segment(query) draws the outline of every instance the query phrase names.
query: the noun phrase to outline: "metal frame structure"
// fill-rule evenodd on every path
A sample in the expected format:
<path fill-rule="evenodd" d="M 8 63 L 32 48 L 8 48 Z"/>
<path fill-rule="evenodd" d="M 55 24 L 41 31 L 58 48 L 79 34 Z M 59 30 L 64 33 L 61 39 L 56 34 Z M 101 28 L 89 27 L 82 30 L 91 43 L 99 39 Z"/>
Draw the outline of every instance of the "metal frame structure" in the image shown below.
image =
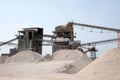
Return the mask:
<path fill-rule="evenodd" d="M 18 39 L 18 50 L 28 49 L 32 49 L 32 50 L 41 54 L 42 54 L 42 45 L 48 45 L 46 46 L 52 45 L 53 51 L 52 49 L 53 53 L 58 50 L 63 49 L 76 49 L 79 45 L 80 47 L 82 46 L 86 46 L 104 44 L 110 42 L 108 43 L 116 42 L 116 40 L 118 44 L 118 48 L 120 48 L 120 29 L 117 29 L 105 27 L 93 25 L 79 23 L 73 22 L 69 22 L 67 25 L 63 26 L 60 25 L 60 26 L 55 27 L 55 31 L 52 33 L 54 33 L 53 35 L 49 35 L 45 34 L 43 36 L 43 29 L 41 28 L 24 28 L 24 30 L 23 31 L 19 31 L 19 33 L 18 37 L 8 41 L 4 42 L 0 42 L 1 43 L 0 46 L 2 46 L 6 44 L 15 45 L 14 43 L 10 43 L 13 41 Z M 81 44 L 80 42 L 74 43 L 75 42 L 74 40 L 75 36 L 74 35 L 74 31 L 73 29 L 74 25 L 80 26 L 81 27 L 85 27 L 95 29 L 93 28 L 103 30 L 116 32 L 118 38 L 114 39 L 105 40 L 92 42 L 88 43 Z M 91 57 L 93 60 L 96 59 L 96 51 L 95 47 L 87 49 L 91 52 Z M 51 38 L 51 40 L 47 40 L 43 39 L 43 37 L 47 37 Z M 44 44 L 41 42 L 48 42 L 53 44 Z M 62 37 L 62 41 L 61 39 Z"/>
<path fill-rule="evenodd" d="M 117 40 L 118 46 L 119 49 L 120 47 L 120 29 L 117 29 L 105 27 L 93 25 L 85 24 L 73 22 L 69 22 L 68 24 L 76 25 L 79 26 L 83 27 L 92 28 L 104 30 L 109 31 L 116 32 L 118 36 L 117 35 L 118 38 L 118 42 Z"/>

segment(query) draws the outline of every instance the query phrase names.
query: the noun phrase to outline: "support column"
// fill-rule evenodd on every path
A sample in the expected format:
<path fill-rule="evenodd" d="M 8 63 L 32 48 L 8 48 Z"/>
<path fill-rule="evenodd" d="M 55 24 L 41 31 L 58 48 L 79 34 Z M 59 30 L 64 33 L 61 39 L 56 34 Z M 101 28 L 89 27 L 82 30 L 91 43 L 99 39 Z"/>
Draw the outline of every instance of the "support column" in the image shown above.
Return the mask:
<path fill-rule="evenodd" d="M 120 32 L 118 32 L 118 48 L 120 48 Z"/>
<path fill-rule="evenodd" d="M 91 59 L 94 60 L 96 59 L 96 51 L 91 51 Z"/>
<path fill-rule="evenodd" d="M 29 37 L 29 32 L 27 30 L 25 33 L 25 48 L 28 49 L 29 47 L 29 38 L 28 35 Z"/>

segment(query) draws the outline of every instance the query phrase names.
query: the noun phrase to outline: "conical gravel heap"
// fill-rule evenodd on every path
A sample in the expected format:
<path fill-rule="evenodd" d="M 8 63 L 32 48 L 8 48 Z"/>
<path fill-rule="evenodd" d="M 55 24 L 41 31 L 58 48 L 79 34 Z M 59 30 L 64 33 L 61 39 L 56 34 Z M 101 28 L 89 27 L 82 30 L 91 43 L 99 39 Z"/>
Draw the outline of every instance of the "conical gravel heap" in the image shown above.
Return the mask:
<path fill-rule="evenodd" d="M 34 52 L 30 50 L 24 50 L 26 51 L 21 51 L 10 57 L 6 60 L 6 63 L 16 63 L 14 62 L 18 63 L 21 62 L 25 63 L 26 62 L 31 62 L 29 63 L 36 62 L 34 63 L 39 62 L 43 60 L 42 56 L 38 53 Z"/>
<path fill-rule="evenodd" d="M 57 52 L 53 53 L 53 60 L 61 61 L 62 60 L 74 60 L 83 59 L 87 61 L 89 61 L 90 60 L 87 55 L 82 52 L 78 50 L 58 50 L 60 51 L 55 51 Z"/>
<path fill-rule="evenodd" d="M 100 57 L 93 62 L 91 63 L 86 67 L 76 74 L 79 75 L 80 77 L 81 78 L 85 78 L 85 80 L 120 80 L 120 49 L 116 48 L 112 48 L 114 49 L 111 49 L 106 52 Z"/>
<path fill-rule="evenodd" d="M 73 62 L 64 65 L 64 66 L 59 69 L 58 70 L 59 73 L 65 73 L 74 74 L 78 72 L 86 66 L 91 62 L 93 61 L 89 58 L 88 57 L 87 55 L 78 50 L 60 50 L 56 52 L 53 54 L 53 60 L 58 61 L 71 61 Z"/>

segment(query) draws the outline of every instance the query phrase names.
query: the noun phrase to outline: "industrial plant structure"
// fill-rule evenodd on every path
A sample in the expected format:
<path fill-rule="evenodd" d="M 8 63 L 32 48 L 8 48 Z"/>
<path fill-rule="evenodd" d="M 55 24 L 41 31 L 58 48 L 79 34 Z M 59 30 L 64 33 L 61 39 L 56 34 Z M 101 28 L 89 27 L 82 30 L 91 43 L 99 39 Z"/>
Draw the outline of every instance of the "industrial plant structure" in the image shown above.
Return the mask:
<path fill-rule="evenodd" d="M 40 54 L 42 54 L 42 46 L 46 44 L 43 44 L 43 42 L 48 42 L 52 47 L 52 53 L 54 53 L 56 51 L 63 49 L 78 49 L 84 52 L 84 53 L 89 52 L 91 52 L 91 57 L 93 60 L 96 59 L 96 50 L 97 52 L 96 48 L 93 45 L 108 43 L 115 42 L 117 41 L 118 43 L 118 48 L 120 48 L 120 29 L 116 29 L 105 27 L 98 26 L 85 24 L 78 23 L 72 22 L 67 23 L 69 24 L 64 25 L 60 25 L 54 28 L 56 29 L 53 31 L 53 35 L 45 35 L 43 32 L 43 28 L 33 27 L 35 28 L 25 28 L 21 31 L 18 31 L 18 36 L 15 38 L 5 42 L 1 42 L 0 46 L 2 46 L 6 44 L 14 45 L 14 43 L 10 43 L 13 41 L 18 39 L 18 47 L 13 49 L 10 49 L 10 54 L 7 55 L 3 54 L 1 55 L 4 56 L 11 56 L 15 54 L 19 51 L 29 49 L 34 51 Z M 105 40 L 93 42 L 81 44 L 80 41 L 76 41 L 73 39 L 77 36 L 74 36 L 74 25 L 76 25 L 82 27 L 92 28 L 104 30 L 116 32 L 118 34 L 118 38 L 115 39 Z M 87 49 L 87 51 L 85 51 L 82 49 L 83 47 L 84 46 L 92 46 L 94 47 L 89 48 L 89 47 Z M 48 37 L 51 39 L 49 40 L 44 40 L 44 37 Z"/>

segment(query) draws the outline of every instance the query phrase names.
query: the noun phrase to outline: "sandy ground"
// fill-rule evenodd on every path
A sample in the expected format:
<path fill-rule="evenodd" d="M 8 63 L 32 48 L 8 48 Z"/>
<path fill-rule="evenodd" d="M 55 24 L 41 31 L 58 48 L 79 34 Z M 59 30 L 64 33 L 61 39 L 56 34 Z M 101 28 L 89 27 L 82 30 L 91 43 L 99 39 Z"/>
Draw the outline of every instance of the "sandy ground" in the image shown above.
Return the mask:
<path fill-rule="evenodd" d="M 78 76 L 75 75 L 71 75 L 71 74 L 48 74 L 48 75 L 46 74 L 46 75 L 34 76 L 34 77 L 29 77 L 29 78 L 11 78 L 11 77 L 10 78 L 9 77 L 0 77 L 0 80 L 83 80 L 83 79 L 80 79 Z M 84 80 L 86 80 L 84 79 Z"/>
<path fill-rule="evenodd" d="M 57 71 L 61 68 L 67 63 L 67 64 L 73 62 L 71 61 L 52 61 L 50 62 L 33 63 L 9 63 L 0 65 L 0 80 L 81 80 L 78 78 L 80 77 L 74 74 L 58 73 Z"/>
<path fill-rule="evenodd" d="M 0 80 L 80 80 L 78 76 L 74 74 L 78 72 L 86 66 L 91 62 L 91 59 L 86 56 L 86 55 L 81 52 L 77 50 L 61 50 L 53 54 L 56 54 L 54 55 L 53 56 L 53 60 L 49 61 L 43 61 L 43 57 L 37 53 L 27 50 L 25 51 L 21 51 L 6 60 L 6 63 L 0 65 Z"/>
<path fill-rule="evenodd" d="M 22 56 L 23 56 L 25 57 L 23 57 L 16 59 L 18 58 L 14 55 L 9 61 L 10 62 L 5 63 L 0 65 L 0 80 L 120 80 L 120 49 L 114 48 L 105 52 L 102 56 L 95 60 L 96 61 L 91 62 L 87 56 L 82 53 L 77 51 L 67 51 L 69 52 L 64 51 L 57 53 L 53 56 L 54 58 L 53 60 L 49 61 L 43 61 L 38 62 L 39 59 L 37 59 L 37 64 L 36 62 L 36 58 L 31 56 L 32 55 L 26 54 L 25 56 L 24 55 L 26 53 L 22 53 L 17 57 Z M 73 53 L 76 53 L 77 53 L 74 57 Z M 77 56 L 78 54 L 79 56 L 79 57 Z M 36 53 L 34 54 L 36 55 Z M 30 55 L 30 59 L 29 57 Z M 75 58 L 76 56 L 76 60 Z M 32 58 L 32 62 L 31 60 Z M 34 61 L 35 59 L 35 63 Z M 65 53 L 66 52 L 66 55 Z M 26 59 L 27 58 L 29 59 Z"/>

